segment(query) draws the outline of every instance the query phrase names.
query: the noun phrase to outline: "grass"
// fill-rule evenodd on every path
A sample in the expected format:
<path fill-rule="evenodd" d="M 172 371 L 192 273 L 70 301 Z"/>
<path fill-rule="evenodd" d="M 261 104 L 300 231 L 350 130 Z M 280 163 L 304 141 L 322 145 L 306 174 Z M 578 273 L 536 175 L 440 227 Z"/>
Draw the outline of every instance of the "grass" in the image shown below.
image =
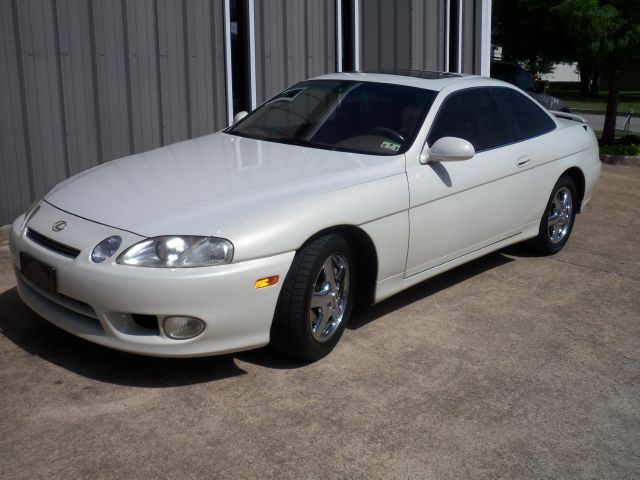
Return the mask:
<path fill-rule="evenodd" d="M 585 97 L 581 96 L 578 88 L 570 86 L 561 86 L 550 84 L 546 91 L 550 95 L 555 96 L 565 101 L 571 109 L 589 110 L 605 113 L 607 104 L 608 91 L 601 91 L 597 97 Z M 640 91 L 624 91 L 620 92 L 620 102 L 618 108 L 618 113 L 628 113 L 632 112 L 640 114 Z"/>
<path fill-rule="evenodd" d="M 618 138 L 624 137 L 624 136 L 629 134 L 629 132 L 622 130 L 615 129 L 615 137 Z M 594 130 L 596 137 L 600 139 L 602 136 L 603 130 Z"/>

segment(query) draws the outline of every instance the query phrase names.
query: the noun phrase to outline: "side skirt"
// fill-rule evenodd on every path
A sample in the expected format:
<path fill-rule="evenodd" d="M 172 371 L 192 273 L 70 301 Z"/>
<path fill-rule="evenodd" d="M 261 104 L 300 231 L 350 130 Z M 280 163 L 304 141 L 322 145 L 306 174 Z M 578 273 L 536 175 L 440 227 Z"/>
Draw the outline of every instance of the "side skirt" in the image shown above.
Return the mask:
<path fill-rule="evenodd" d="M 518 243 L 536 237 L 538 233 L 539 222 L 532 222 L 525 227 L 521 233 L 515 235 L 472 252 L 466 254 L 424 271 L 405 278 L 403 274 L 399 274 L 378 281 L 376 287 L 375 304 L 397 293 L 410 287 L 461 265 L 510 245 Z"/>

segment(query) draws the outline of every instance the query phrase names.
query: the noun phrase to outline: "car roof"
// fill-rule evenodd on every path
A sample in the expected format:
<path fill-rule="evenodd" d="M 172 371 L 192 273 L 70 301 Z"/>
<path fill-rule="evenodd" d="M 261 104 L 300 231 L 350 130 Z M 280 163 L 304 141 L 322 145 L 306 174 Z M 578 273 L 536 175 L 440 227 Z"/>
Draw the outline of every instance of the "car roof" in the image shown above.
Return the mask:
<path fill-rule="evenodd" d="M 507 83 L 487 77 L 472 75 L 460 74 L 452 72 L 439 72 L 412 70 L 395 70 L 393 71 L 384 71 L 384 73 L 364 72 L 346 72 L 327 74 L 320 76 L 311 78 L 310 80 L 345 80 L 371 82 L 394 84 L 399 85 L 403 85 L 437 91 L 453 85 L 465 88 L 476 86 L 487 86 L 491 85 L 502 86 L 509 85 Z"/>

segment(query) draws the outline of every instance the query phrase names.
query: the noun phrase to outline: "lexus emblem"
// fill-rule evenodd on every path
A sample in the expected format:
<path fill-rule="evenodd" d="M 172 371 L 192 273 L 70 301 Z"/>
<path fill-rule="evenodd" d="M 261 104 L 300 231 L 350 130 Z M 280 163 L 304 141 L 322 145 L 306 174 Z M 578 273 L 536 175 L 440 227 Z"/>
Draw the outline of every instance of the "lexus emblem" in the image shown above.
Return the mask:
<path fill-rule="evenodd" d="M 53 231 L 58 232 L 64 229 L 67 225 L 68 224 L 64 221 L 59 221 L 55 223 L 54 223 L 52 227 L 52 229 Z"/>

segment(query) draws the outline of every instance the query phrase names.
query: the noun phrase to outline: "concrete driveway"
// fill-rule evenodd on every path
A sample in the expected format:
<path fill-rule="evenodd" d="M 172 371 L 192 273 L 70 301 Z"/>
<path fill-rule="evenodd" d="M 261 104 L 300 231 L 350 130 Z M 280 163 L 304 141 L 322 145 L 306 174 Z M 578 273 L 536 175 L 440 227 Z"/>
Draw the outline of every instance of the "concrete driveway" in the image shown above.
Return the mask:
<path fill-rule="evenodd" d="M 586 212 L 579 216 L 572 238 L 564 251 L 553 257 L 539 258 L 518 247 L 495 253 L 415 287 L 357 316 L 332 355 L 313 365 L 300 365 L 265 351 L 214 358 L 178 361 L 140 357 L 116 352 L 84 342 L 46 323 L 22 304 L 15 291 L 6 244 L 0 250 L 0 479 L 137 478 L 350 478 L 633 478 L 640 474 L 640 167 L 606 166 L 596 193 Z"/>

